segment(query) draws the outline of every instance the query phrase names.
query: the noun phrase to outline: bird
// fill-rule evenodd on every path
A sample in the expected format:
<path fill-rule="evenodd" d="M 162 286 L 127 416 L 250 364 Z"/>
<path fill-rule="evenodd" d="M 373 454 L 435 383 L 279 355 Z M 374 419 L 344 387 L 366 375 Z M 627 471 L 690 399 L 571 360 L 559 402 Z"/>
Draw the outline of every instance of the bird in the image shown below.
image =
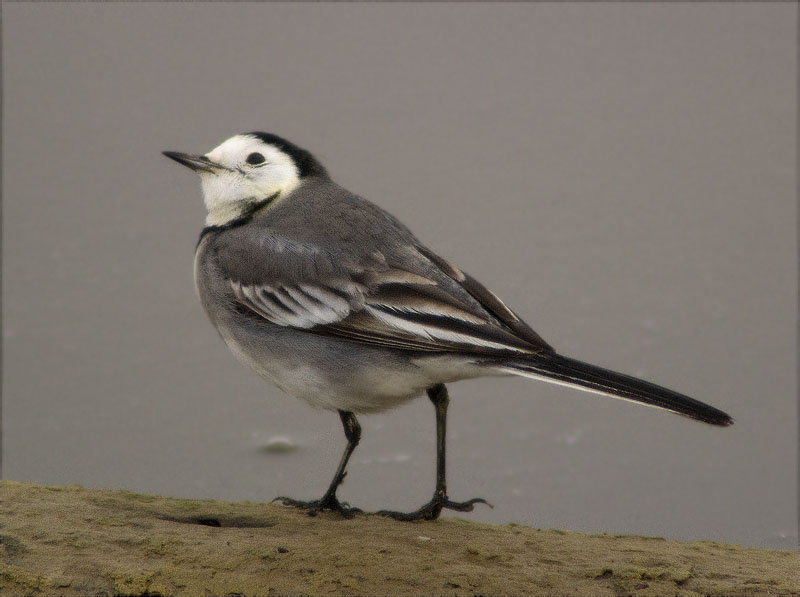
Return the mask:
<path fill-rule="evenodd" d="M 347 464 L 362 435 L 356 415 L 386 411 L 426 394 L 434 406 L 437 438 L 435 490 L 432 499 L 413 512 L 379 510 L 377 514 L 404 521 L 437 519 L 443 510 L 470 512 L 476 504 L 491 505 L 481 497 L 457 502 L 448 496 L 446 480 L 446 436 L 449 395 L 446 383 L 486 376 L 523 376 L 655 407 L 715 426 L 730 426 L 734 420 L 722 410 L 653 383 L 561 355 L 487 287 L 421 243 L 407 227 L 382 208 L 336 184 L 320 161 L 309 151 L 276 134 L 256 131 L 234 135 L 204 155 L 167 151 L 162 154 L 198 173 L 207 214 L 197 245 L 193 264 L 196 289 L 207 316 L 234 355 L 284 392 L 317 408 L 338 412 L 347 443 L 331 483 L 320 500 L 303 500 L 282 496 L 272 500 L 314 514 L 331 510 L 348 519 L 363 511 L 336 497 L 337 489 L 345 478 Z"/>

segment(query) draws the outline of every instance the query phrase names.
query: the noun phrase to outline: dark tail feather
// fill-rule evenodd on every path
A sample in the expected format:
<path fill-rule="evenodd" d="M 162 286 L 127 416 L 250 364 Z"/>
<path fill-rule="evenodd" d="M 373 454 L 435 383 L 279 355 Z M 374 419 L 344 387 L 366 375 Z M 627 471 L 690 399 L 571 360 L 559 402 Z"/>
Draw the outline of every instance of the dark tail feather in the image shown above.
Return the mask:
<path fill-rule="evenodd" d="M 727 414 L 713 407 L 684 395 L 646 381 L 553 353 L 544 353 L 529 358 L 511 361 L 507 363 L 511 372 L 527 376 L 545 378 L 550 381 L 633 401 L 660 408 L 714 425 L 729 426 L 734 420 Z"/>

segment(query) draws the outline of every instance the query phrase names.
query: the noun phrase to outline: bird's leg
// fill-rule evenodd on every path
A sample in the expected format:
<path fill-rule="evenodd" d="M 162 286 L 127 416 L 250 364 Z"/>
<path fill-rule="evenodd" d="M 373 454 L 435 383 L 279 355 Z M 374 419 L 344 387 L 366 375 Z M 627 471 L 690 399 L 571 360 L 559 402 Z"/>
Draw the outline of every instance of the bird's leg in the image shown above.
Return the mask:
<path fill-rule="evenodd" d="M 333 510 L 338 512 L 346 518 L 352 518 L 356 512 L 361 512 L 359 508 L 354 508 L 345 502 L 339 502 L 335 495 L 338 487 L 343 481 L 346 475 L 346 467 L 352 453 L 360 440 L 361 428 L 353 412 L 338 410 L 348 443 L 343 454 L 334 478 L 323 497 L 319 500 L 303 501 L 285 497 L 277 497 L 272 501 L 279 501 L 285 505 L 306 509 L 311 517 L 321 510 Z"/>
<path fill-rule="evenodd" d="M 446 418 L 449 401 L 448 393 L 444 384 L 437 384 L 427 390 L 428 396 L 434 405 L 436 414 L 437 448 L 437 472 L 436 489 L 432 499 L 415 512 L 407 513 L 388 511 L 380 511 L 376 513 L 402 521 L 425 520 L 435 520 L 444 509 L 466 512 L 473 510 L 474 504 L 481 503 L 491 506 L 487 501 L 481 498 L 474 498 L 465 502 L 454 502 L 448 499 L 446 485 Z"/>

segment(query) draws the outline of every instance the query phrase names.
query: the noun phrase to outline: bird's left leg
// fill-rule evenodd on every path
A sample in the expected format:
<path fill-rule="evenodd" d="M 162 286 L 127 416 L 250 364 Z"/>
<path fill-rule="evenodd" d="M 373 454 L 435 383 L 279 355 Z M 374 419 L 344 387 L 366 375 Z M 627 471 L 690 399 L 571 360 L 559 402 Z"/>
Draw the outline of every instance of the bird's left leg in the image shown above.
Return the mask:
<path fill-rule="evenodd" d="M 447 509 L 465 512 L 473 510 L 474 504 L 481 503 L 491 506 L 484 498 L 474 498 L 464 502 L 455 502 L 448 499 L 446 485 L 446 418 L 449 401 L 448 393 L 444 384 L 439 384 L 428 389 L 427 393 L 435 408 L 436 414 L 437 446 L 437 472 L 436 489 L 432 499 L 416 511 L 409 513 L 390 511 L 379 511 L 377 514 L 404 521 L 410 521 L 423 519 L 430 520 L 437 519 L 443 509 Z"/>
<path fill-rule="evenodd" d="M 361 428 L 353 412 L 338 410 L 344 428 L 344 432 L 348 442 L 335 475 L 328 489 L 321 499 L 310 501 L 302 501 L 286 497 L 277 497 L 272 501 L 279 501 L 285 505 L 306 509 L 310 515 L 314 516 L 318 512 L 324 510 L 331 510 L 336 511 L 346 518 L 352 518 L 360 509 L 351 507 L 345 502 L 339 502 L 335 495 L 338 487 L 343 481 L 346 475 L 346 467 L 352 453 L 360 441 L 361 433 Z"/>

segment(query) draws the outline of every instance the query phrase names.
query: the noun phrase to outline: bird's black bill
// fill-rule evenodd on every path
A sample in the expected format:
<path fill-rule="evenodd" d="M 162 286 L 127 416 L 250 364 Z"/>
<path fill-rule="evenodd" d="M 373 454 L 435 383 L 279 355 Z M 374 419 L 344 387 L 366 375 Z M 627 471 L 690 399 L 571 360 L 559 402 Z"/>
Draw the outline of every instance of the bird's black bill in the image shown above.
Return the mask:
<path fill-rule="evenodd" d="M 514 368 L 569 385 L 594 391 L 660 408 L 717 426 L 730 426 L 734 421 L 728 414 L 702 402 L 652 383 L 553 353 L 543 353 L 527 359 L 514 362 Z"/>
<path fill-rule="evenodd" d="M 195 171 L 213 172 L 215 167 L 216 169 L 222 168 L 204 156 L 200 156 L 170 151 L 162 151 L 163 155 Z"/>

